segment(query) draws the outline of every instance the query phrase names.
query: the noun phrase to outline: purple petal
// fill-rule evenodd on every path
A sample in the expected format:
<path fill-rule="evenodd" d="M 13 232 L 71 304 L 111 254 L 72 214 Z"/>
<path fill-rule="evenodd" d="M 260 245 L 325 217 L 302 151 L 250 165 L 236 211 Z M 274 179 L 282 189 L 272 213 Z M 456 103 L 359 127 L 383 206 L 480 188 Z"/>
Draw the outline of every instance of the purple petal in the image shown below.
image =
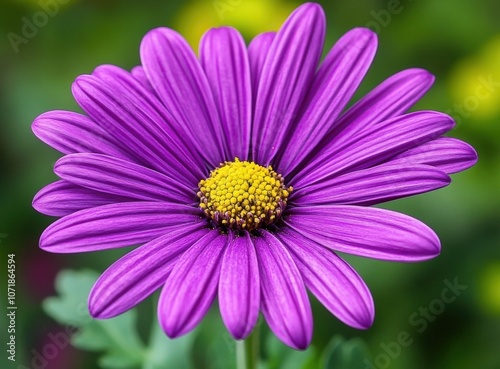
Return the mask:
<path fill-rule="evenodd" d="M 157 110 L 148 104 L 146 100 L 136 98 L 134 94 L 125 88 L 110 84 L 94 76 L 79 76 L 73 86 L 73 93 L 80 106 L 94 119 L 104 125 L 106 130 L 115 137 L 137 157 L 137 163 L 170 175 L 194 186 L 205 174 L 202 163 L 195 165 L 189 160 L 190 156 L 186 154 L 182 155 L 181 143 L 175 141 L 165 130 L 164 121 L 160 115 L 153 113 Z M 137 84 L 136 88 L 140 88 L 137 82 L 131 78 Z"/>
<path fill-rule="evenodd" d="M 435 80 L 434 76 L 426 70 L 415 68 L 402 71 L 390 77 L 384 81 L 354 105 L 344 114 L 340 118 L 328 136 L 335 137 L 336 144 L 341 144 L 346 140 L 353 137 L 359 132 L 373 125 L 404 113 L 416 103 L 432 86 Z"/>
<path fill-rule="evenodd" d="M 276 153 L 292 123 L 297 117 L 302 102 L 311 84 L 322 52 L 325 30 L 325 17 L 322 9 L 318 4 L 308 3 L 297 8 L 290 16 L 278 32 L 271 46 L 263 67 L 256 101 L 254 123 L 252 135 L 252 159 L 262 165 L 267 165 Z"/>
<path fill-rule="evenodd" d="M 149 81 L 143 67 L 141 66 L 137 66 L 133 68 L 132 67 L 131 73 L 134 78 L 138 80 L 145 89 L 154 94 L 154 90 Z"/>
<path fill-rule="evenodd" d="M 143 38 L 140 51 L 142 63 L 148 78 L 160 99 L 172 115 L 174 120 L 183 131 L 193 139 L 193 144 L 213 168 L 226 158 L 223 135 L 215 102 L 206 77 L 193 51 L 184 39 L 175 31 L 165 28 L 158 28 L 151 31 Z"/>
<path fill-rule="evenodd" d="M 201 228 L 200 224 L 186 224 L 171 232 L 139 247 L 124 256 L 114 263 L 102 274 L 93 287 L 89 297 L 89 309 L 92 316 L 101 319 L 114 317 L 132 308 L 162 286 L 166 281 L 168 276 L 181 255 L 201 238 L 211 231 L 207 229 Z"/>
<path fill-rule="evenodd" d="M 33 200 L 33 206 L 37 211 L 46 215 L 62 217 L 83 209 L 91 208 L 114 203 L 133 201 L 133 199 L 99 192 L 75 185 L 66 181 L 57 181 L 46 186 L 36 194 Z"/>
<path fill-rule="evenodd" d="M 103 129 L 88 117 L 77 113 L 66 111 L 50 111 L 41 115 L 35 119 L 32 125 L 32 129 L 34 133 L 39 139 L 55 149 L 65 154 L 81 152 L 98 153 L 109 155 L 124 159 L 130 159 L 131 156 L 124 152 L 119 146 L 115 137 Z"/>
<path fill-rule="evenodd" d="M 278 236 L 291 252 L 296 264 L 300 271 L 307 287 L 329 311 L 346 324 L 355 328 L 362 329 L 368 328 L 373 324 L 374 316 L 374 306 L 372 297 L 368 288 L 360 276 L 342 259 L 334 253 L 290 229 L 280 231 Z"/>
<path fill-rule="evenodd" d="M 473 147 L 466 143 L 458 139 L 442 137 L 426 143 L 406 151 L 400 154 L 390 161 L 392 163 L 404 165 L 424 164 L 434 166 L 448 174 L 460 172 L 473 166 L 478 160 L 477 154 Z"/>
<path fill-rule="evenodd" d="M 255 249 L 249 234 L 246 232 L 241 236 L 231 236 L 222 261 L 218 293 L 221 316 L 228 330 L 235 339 L 244 339 L 250 334 L 258 319 L 260 307 L 260 285 L 259 268 Z"/>
<path fill-rule="evenodd" d="M 174 338 L 189 332 L 203 319 L 215 298 L 219 281 L 221 261 L 228 237 L 217 230 L 213 230 L 203 237 L 181 256 L 174 267 L 164 287 L 161 292 L 158 304 L 158 317 L 161 326 L 169 337 Z"/>
<path fill-rule="evenodd" d="M 248 47 L 248 55 L 251 74 L 253 98 L 254 102 L 256 98 L 260 79 L 263 67 L 271 46 L 274 39 L 276 35 L 276 32 L 266 32 L 260 34 L 253 38 Z"/>
<path fill-rule="evenodd" d="M 346 140 L 356 138 L 361 131 L 366 130 L 370 127 L 386 120 L 404 113 L 424 95 L 432 85 L 434 81 L 434 77 L 426 71 L 421 69 L 410 69 L 398 73 L 390 77 L 383 82 L 355 104 L 345 113 L 338 119 L 315 149 L 316 155 L 314 159 L 314 163 L 323 162 L 329 158 Z M 304 163 L 296 162 L 295 167 L 299 166 Z M 288 171 L 292 173 L 292 166 Z"/>
<path fill-rule="evenodd" d="M 96 154 L 71 154 L 60 159 L 55 163 L 54 172 L 61 178 L 77 185 L 97 191 L 144 201 L 170 201 L 186 204 L 194 202 L 196 189 L 185 187 L 175 180 L 155 171 L 133 163 L 107 156 Z"/>
<path fill-rule="evenodd" d="M 440 251 L 440 243 L 436 234 L 427 226 L 421 222 L 406 215 L 383 209 L 355 206 L 333 205 L 331 206 L 315 206 L 287 209 L 288 217 L 284 220 L 291 228 L 322 245 L 341 252 L 377 259 L 406 262 L 411 262 L 429 259 L 438 255 Z"/>
<path fill-rule="evenodd" d="M 309 346 L 312 336 L 313 326 L 311 309 L 305 286 L 299 271 L 285 245 L 280 242 L 275 236 L 266 231 L 262 231 L 261 235 L 253 240 L 257 253 L 261 278 L 262 312 L 271 329 L 277 337 L 290 347 L 297 349 L 304 349 Z"/>
<path fill-rule="evenodd" d="M 193 207 L 177 205 L 161 202 L 131 202 L 106 205 L 95 208 L 82 210 L 64 217 L 50 225 L 42 234 L 40 240 L 40 247 L 48 252 L 63 253 L 72 253 L 93 251 L 130 246 L 148 242 L 166 233 L 173 227 L 178 225 L 204 221 L 199 210 Z"/>
<path fill-rule="evenodd" d="M 395 164 L 392 161 L 386 164 L 346 174 L 299 189 L 293 195 L 293 202 L 302 205 L 309 204 L 344 204 L 371 205 L 434 190 L 448 185 L 451 181 L 448 175 L 442 171 L 431 166 L 405 163 Z"/>
<path fill-rule="evenodd" d="M 125 70 L 112 65 L 101 65 L 95 69 L 92 75 L 98 78 L 111 87 L 118 90 L 129 99 L 133 101 L 140 101 L 139 109 L 151 119 L 160 129 L 155 131 L 155 134 L 159 134 L 161 140 L 165 140 L 166 150 L 186 167 L 192 167 L 200 170 L 201 174 L 205 173 L 205 168 L 203 164 L 200 160 L 193 160 L 201 155 L 192 147 L 195 137 L 187 136 L 183 130 L 178 128 L 172 116 L 157 98 L 154 91 L 149 90 L 139 83 L 135 77 Z M 141 71 L 144 73 L 142 66 Z"/>
<path fill-rule="evenodd" d="M 351 98 L 368 70 L 375 54 L 377 46 L 377 37 L 375 33 L 365 28 L 356 28 L 345 34 L 333 47 L 322 64 L 315 78 L 306 103 L 307 107 L 286 143 L 279 164 L 280 172 L 286 175 L 290 167 L 294 167 L 296 162 L 301 162 L 313 149 L 330 129 L 339 115 Z M 307 145 L 302 144 L 307 141 Z"/>
<path fill-rule="evenodd" d="M 252 96 L 249 65 L 247 51 L 243 38 L 235 29 L 228 27 L 222 27 L 217 29 L 213 28 L 206 32 L 200 43 L 200 60 L 213 93 L 220 115 L 222 129 L 230 160 L 236 157 L 244 159 L 248 158 L 248 154 L 250 143 L 250 134 L 252 114 Z"/>
<path fill-rule="evenodd" d="M 318 157 L 295 177 L 290 181 L 291 185 L 298 188 L 331 178 L 337 175 L 352 171 L 363 169 L 376 165 L 409 149 L 415 147 L 440 136 L 451 129 L 454 125 L 453 119 L 446 114 L 430 111 L 423 111 L 400 116 L 375 125 L 357 135 L 356 139 L 338 147 L 330 157 L 320 162 Z"/>

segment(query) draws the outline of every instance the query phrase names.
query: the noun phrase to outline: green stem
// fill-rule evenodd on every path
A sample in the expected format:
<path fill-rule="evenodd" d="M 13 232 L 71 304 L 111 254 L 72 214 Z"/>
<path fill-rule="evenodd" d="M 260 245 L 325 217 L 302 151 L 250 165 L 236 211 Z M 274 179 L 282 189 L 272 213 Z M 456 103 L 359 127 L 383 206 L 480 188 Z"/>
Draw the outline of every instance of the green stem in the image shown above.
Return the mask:
<path fill-rule="evenodd" d="M 236 342 L 236 353 L 237 369 L 257 369 L 259 358 L 259 328 L 257 325 L 251 335 L 244 340 Z"/>

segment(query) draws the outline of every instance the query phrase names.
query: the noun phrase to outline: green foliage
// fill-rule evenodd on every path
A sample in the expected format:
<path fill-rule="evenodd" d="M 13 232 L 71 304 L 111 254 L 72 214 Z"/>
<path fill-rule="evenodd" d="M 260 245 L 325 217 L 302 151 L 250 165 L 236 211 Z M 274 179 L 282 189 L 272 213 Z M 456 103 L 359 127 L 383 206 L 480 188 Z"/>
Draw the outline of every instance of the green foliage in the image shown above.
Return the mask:
<path fill-rule="evenodd" d="M 65 270 L 60 273 L 56 280 L 56 289 L 60 296 L 48 298 L 44 301 L 45 312 L 61 324 L 72 326 L 79 329 L 71 338 L 71 342 L 75 347 L 92 351 L 104 351 L 98 363 L 103 368 L 109 369 L 130 368 L 139 366 L 144 357 L 144 347 L 135 329 L 136 316 L 135 311 L 132 310 L 115 318 L 106 320 L 94 320 L 88 313 L 86 300 L 91 288 L 98 277 L 97 273 L 90 271 L 78 271 Z"/>
<path fill-rule="evenodd" d="M 357 338 L 349 340 L 346 340 L 340 336 L 334 336 L 329 343 L 323 353 L 321 369 L 364 369 L 367 367 L 365 361 L 369 357 L 366 346 L 362 340 Z"/>
<path fill-rule="evenodd" d="M 192 368 L 191 357 L 191 353 L 195 335 L 191 334 L 172 340 L 167 337 L 155 320 L 153 324 L 150 345 L 146 352 L 146 356 L 141 369 L 163 369 L 167 368 L 178 369 L 185 369 Z"/>
<path fill-rule="evenodd" d="M 297 351 L 289 348 L 279 341 L 273 334 L 269 334 L 266 339 L 265 346 L 267 361 L 260 366 L 259 369 L 364 369 L 367 367 L 366 362 L 370 358 L 366 345 L 361 339 L 357 338 L 347 340 L 338 335 L 333 337 L 320 355 L 312 345 L 305 351 Z"/>
<path fill-rule="evenodd" d="M 297 351 L 290 348 L 277 339 L 275 335 L 271 333 L 266 336 L 265 345 L 267 357 L 267 362 L 262 367 L 262 369 L 308 369 L 316 356 L 316 352 L 313 346 L 309 347 L 306 351 Z"/>
<path fill-rule="evenodd" d="M 138 368 L 147 369 L 161 369 L 165 368 L 186 369 L 190 368 L 189 356 L 193 339 L 193 334 L 176 340 L 168 340 L 154 318 L 149 348 L 145 347 L 136 330 L 136 311 L 132 310 L 112 319 L 101 320 L 93 319 L 89 314 L 86 301 L 89 293 L 98 276 L 96 272 L 86 270 L 82 271 L 65 270 L 60 272 L 56 280 L 56 289 L 60 296 L 47 298 L 43 303 L 44 311 L 58 322 L 66 327 L 66 332 L 77 331 L 71 337 L 71 344 L 78 348 L 91 351 L 99 351 L 103 353 L 99 360 L 99 366 L 105 369 Z"/>

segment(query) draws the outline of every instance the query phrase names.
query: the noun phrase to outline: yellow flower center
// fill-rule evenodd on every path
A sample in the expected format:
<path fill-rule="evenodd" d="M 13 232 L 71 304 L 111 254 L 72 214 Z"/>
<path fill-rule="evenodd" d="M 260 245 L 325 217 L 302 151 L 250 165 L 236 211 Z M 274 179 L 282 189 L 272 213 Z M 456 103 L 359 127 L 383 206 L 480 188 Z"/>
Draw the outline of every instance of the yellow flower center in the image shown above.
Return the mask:
<path fill-rule="evenodd" d="M 200 199 L 200 207 L 214 223 L 224 228 L 250 231 L 273 223 L 280 218 L 286 206 L 286 202 L 293 187 L 285 187 L 283 177 L 274 171 L 271 166 L 264 167 L 249 161 L 241 161 L 236 157 L 234 161 L 222 163 L 219 167 L 213 170 L 208 178 L 199 182 L 199 190 L 197 194 Z"/>

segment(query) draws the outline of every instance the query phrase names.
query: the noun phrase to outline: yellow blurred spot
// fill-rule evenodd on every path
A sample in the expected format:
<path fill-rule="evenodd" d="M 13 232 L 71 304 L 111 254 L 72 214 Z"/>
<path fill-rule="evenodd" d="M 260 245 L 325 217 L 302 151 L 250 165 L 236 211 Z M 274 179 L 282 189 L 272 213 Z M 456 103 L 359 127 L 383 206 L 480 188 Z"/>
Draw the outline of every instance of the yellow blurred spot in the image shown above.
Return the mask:
<path fill-rule="evenodd" d="M 249 39 L 253 38 L 256 34 L 269 31 L 277 31 L 281 25 L 291 12 L 295 9 L 298 4 L 294 3 L 286 2 L 282 0 L 217 0 L 205 1 L 198 0 L 187 3 L 177 16 L 177 22 L 174 26 L 188 41 L 195 51 L 198 49 L 199 40 L 206 30 L 210 28 L 226 25 L 235 27 L 242 33 L 245 38 Z"/>
<path fill-rule="evenodd" d="M 496 262 L 489 265 L 482 271 L 480 278 L 479 293 L 480 291 L 480 301 L 483 307 L 490 313 L 500 316 L 500 262 Z"/>
<path fill-rule="evenodd" d="M 479 53 L 461 61 L 456 65 L 451 74 L 448 83 L 450 92 L 452 97 L 455 102 L 455 111 L 464 118 L 489 119 L 496 117 L 500 114 L 500 35 L 497 35 L 486 44 Z"/>

